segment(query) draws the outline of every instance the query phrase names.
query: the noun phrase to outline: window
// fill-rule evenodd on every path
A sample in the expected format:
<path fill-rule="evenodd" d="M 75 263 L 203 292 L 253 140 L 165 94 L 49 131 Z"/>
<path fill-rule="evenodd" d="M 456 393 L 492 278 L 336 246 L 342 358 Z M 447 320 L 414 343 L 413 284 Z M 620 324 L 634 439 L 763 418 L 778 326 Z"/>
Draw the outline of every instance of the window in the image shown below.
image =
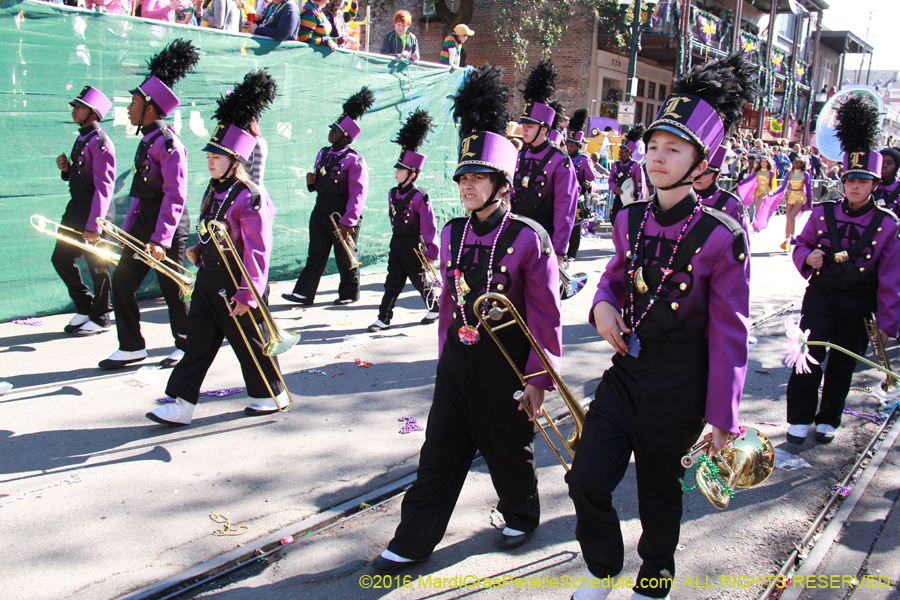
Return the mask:
<path fill-rule="evenodd" d="M 655 118 L 656 112 L 655 105 L 648 103 L 646 107 L 646 116 L 644 121 L 647 126 L 651 125 Z"/>
<path fill-rule="evenodd" d="M 647 98 L 653 100 L 656 96 L 656 83 L 648 80 L 647 87 Z"/>
<path fill-rule="evenodd" d="M 637 92 L 636 96 L 640 97 L 644 97 L 645 91 L 645 80 L 641 79 L 638 79 Z"/>
<path fill-rule="evenodd" d="M 644 113 L 643 111 L 644 103 L 639 101 L 635 105 L 635 114 L 634 123 L 637 124 L 641 122 L 641 118 Z"/>
<path fill-rule="evenodd" d="M 659 85 L 659 93 L 658 97 L 659 101 L 662 101 L 666 99 L 666 96 L 667 86 L 663 85 Z"/>

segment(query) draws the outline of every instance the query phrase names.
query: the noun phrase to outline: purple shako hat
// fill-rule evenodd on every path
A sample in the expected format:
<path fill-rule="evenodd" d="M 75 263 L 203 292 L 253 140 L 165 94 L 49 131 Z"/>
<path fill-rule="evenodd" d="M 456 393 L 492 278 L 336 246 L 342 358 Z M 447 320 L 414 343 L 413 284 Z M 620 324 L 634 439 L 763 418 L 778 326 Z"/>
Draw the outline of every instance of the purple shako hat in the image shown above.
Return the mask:
<path fill-rule="evenodd" d="M 525 105 L 521 118 L 520 116 L 518 123 L 523 124 L 533 124 L 542 125 L 547 127 L 551 127 L 556 114 L 555 110 L 545 104 L 537 102 L 530 102 Z"/>
<path fill-rule="evenodd" d="M 677 94 L 668 97 L 658 113 L 656 119 L 644 133 L 644 141 L 648 144 L 653 132 L 657 130 L 663 130 L 683 138 L 692 143 L 705 155 L 712 149 L 716 148 L 724 141 L 725 129 L 723 122 L 718 113 L 711 105 L 698 97 L 687 94 Z"/>
<path fill-rule="evenodd" d="M 81 92 L 69 104 L 73 106 L 79 105 L 84 106 L 92 110 L 97 115 L 99 120 L 103 119 L 112 106 L 112 102 L 101 92 L 95 88 L 90 86 L 85 86 Z"/>
<path fill-rule="evenodd" d="M 517 159 L 517 150 L 505 136 L 509 116 L 506 107 L 510 96 L 508 87 L 503 83 L 500 70 L 489 65 L 484 65 L 470 73 L 468 78 L 454 99 L 453 117 L 460 127 L 459 161 L 453 179 L 458 182 L 461 174 L 479 172 L 495 172 L 503 175 L 507 182 L 512 185 Z"/>
<path fill-rule="evenodd" d="M 213 116 L 219 123 L 203 151 L 228 155 L 246 162 L 257 144 L 256 138 L 248 132 L 252 122 L 258 121 L 260 115 L 277 96 L 277 85 L 273 78 L 263 69 L 246 74 L 243 81 L 217 100 L 217 108 Z"/>
<path fill-rule="evenodd" d="M 835 110 L 835 132 L 844 153 L 842 180 L 855 178 L 880 180 L 883 161 L 883 155 L 875 149 L 880 132 L 881 115 L 877 107 L 867 97 L 855 94 L 850 96 Z"/>
<path fill-rule="evenodd" d="M 408 117 L 407 121 L 398 133 L 397 138 L 393 141 L 401 146 L 402 150 L 397 162 L 394 166 L 395 169 L 408 169 L 417 173 L 421 171 L 426 161 L 426 155 L 417 152 L 418 148 L 423 144 L 431 127 L 432 119 L 426 110 L 418 109 Z"/>
<path fill-rule="evenodd" d="M 721 172 L 721 168 L 724 164 L 728 149 L 727 147 L 719 145 L 713 152 L 708 163 L 707 171 L 717 173 Z"/>
<path fill-rule="evenodd" d="M 589 116 L 587 109 L 579 108 L 574 112 L 569 124 L 569 133 L 566 142 L 578 144 L 583 142 L 585 138 L 584 129 Z"/>
<path fill-rule="evenodd" d="M 172 112 L 180 103 L 180 101 L 173 91 L 154 75 L 151 75 L 141 84 L 131 91 L 132 94 L 138 94 L 143 96 L 146 101 L 152 103 L 162 116 L 166 116 Z"/>
<path fill-rule="evenodd" d="M 552 131 L 556 111 L 548 105 L 556 90 L 556 82 L 558 75 L 558 69 L 549 60 L 542 60 L 532 68 L 526 81 L 523 91 L 524 98 L 526 103 L 518 123 L 523 124 L 535 124 L 545 126 Z"/>
<path fill-rule="evenodd" d="M 329 126 L 330 129 L 336 130 L 346 134 L 353 141 L 360 135 L 361 130 L 356 121 L 373 106 L 375 99 L 374 95 L 366 85 L 361 90 L 350 97 L 343 105 L 343 114 L 339 119 Z"/>
<path fill-rule="evenodd" d="M 142 95 L 146 103 L 151 103 L 161 116 L 167 116 L 179 105 L 180 101 L 171 89 L 182 78 L 199 62 L 199 56 L 195 48 L 190 41 L 175 39 L 147 63 L 151 74 L 146 78 L 144 82 L 129 93 Z"/>
<path fill-rule="evenodd" d="M 563 134 L 555 129 L 551 129 L 548 135 L 550 142 L 558 147 L 560 146 L 560 144 L 565 142 L 565 138 Z"/>

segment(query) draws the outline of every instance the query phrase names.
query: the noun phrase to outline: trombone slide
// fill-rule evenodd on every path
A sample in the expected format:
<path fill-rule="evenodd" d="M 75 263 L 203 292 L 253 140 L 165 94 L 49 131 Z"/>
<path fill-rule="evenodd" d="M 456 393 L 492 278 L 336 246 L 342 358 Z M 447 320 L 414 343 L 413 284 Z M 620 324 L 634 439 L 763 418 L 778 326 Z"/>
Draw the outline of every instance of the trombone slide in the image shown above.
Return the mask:
<path fill-rule="evenodd" d="M 341 216 L 338 212 L 333 212 L 329 217 L 333 226 L 335 235 L 347 256 L 350 265 L 350 269 L 356 269 L 360 264 L 360 262 L 357 256 L 353 254 L 357 251 L 357 246 L 351 237 L 350 239 L 345 238 L 338 224 Z"/>

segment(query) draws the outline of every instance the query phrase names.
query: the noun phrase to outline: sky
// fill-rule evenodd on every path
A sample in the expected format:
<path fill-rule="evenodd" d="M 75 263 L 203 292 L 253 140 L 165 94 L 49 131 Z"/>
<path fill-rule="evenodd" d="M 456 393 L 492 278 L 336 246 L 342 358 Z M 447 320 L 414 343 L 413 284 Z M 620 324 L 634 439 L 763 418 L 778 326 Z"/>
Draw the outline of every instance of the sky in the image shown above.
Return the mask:
<path fill-rule="evenodd" d="M 900 43 L 897 38 L 900 31 L 900 3 L 896 0 L 824 0 L 831 7 L 824 12 L 823 21 L 826 28 L 833 30 L 848 30 L 867 42 L 874 47 L 872 62 L 872 70 L 900 70 Z M 850 55 L 845 62 L 845 69 L 855 70 L 860 68 L 861 55 Z M 869 56 L 865 55 L 864 69 L 868 67 Z M 867 25 L 869 32 L 866 39 Z M 869 24 L 870 12 L 872 17 Z"/>

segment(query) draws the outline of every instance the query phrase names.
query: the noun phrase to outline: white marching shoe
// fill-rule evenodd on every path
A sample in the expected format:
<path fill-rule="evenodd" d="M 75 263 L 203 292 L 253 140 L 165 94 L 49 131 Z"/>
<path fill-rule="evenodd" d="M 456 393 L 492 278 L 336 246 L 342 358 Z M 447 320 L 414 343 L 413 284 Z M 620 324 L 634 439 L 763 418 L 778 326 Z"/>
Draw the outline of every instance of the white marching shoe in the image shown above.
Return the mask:
<path fill-rule="evenodd" d="M 160 368 L 172 368 L 181 361 L 185 354 L 183 350 L 176 348 L 168 357 L 160 362 Z"/>
<path fill-rule="evenodd" d="M 64 333 L 73 333 L 77 330 L 83 325 L 89 321 L 88 315 L 79 314 L 75 314 L 64 328 Z"/>
<path fill-rule="evenodd" d="M 130 351 L 117 350 L 108 358 L 98 363 L 98 368 L 106 370 L 118 369 L 147 358 L 147 353 L 145 349 L 144 350 Z"/>
<path fill-rule="evenodd" d="M 0 396 L 4 395 L 11 390 L 14 386 L 12 383 L 5 381 L 0 381 Z"/>
<path fill-rule="evenodd" d="M 258 416 L 270 414 L 278 412 L 279 407 L 283 410 L 288 410 L 290 406 L 290 400 L 286 389 L 276 396 L 277 408 L 272 398 L 266 398 L 254 399 L 252 403 L 245 408 L 245 414 L 252 416 Z"/>
<path fill-rule="evenodd" d="M 74 336 L 81 337 L 85 337 L 106 332 L 110 329 L 110 325 L 104 326 L 100 325 L 93 321 L 89 320 L 72 333 Z"/>
<path fill-rule="evenodd" d="M 810 426 L 810 424 L 793 424 L 789 426 L 786 437 L 788 442 L 797 445 L 802 445 L 807 437 Z"/>
<path fill-rule="evenodd" d="M 433 323 L 438 320 L 439 315 L 439 311 L 429 311 L 426 315 L 421 321 L 422 324 L 429 324 Z"/>
<path fill-rule="evenodd" d="M 190 425 L 195 407 L 196 406 L 178 397 L 174 402 L 166 403 L 147 413 L 146 417 L 155 422 L 163 424 L 173 424 Z"/>

